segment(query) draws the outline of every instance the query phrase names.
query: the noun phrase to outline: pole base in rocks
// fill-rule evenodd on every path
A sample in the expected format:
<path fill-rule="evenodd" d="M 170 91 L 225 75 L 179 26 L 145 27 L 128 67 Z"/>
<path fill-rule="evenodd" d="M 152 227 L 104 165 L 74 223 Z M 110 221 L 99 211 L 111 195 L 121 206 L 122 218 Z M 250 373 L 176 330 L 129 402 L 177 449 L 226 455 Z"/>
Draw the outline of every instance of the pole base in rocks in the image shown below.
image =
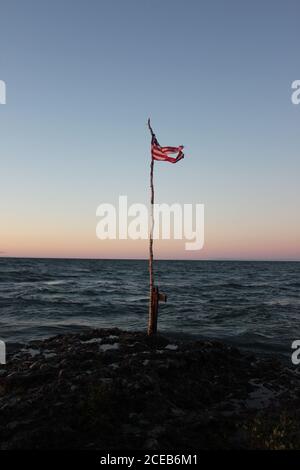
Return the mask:
<path fill-rule="evenodd" d="M 149 336 L 154 335 L 157 333 L 157 325 L 158 313 L 159 301 L 167 302 L 167 298 L 166 294 L 159 292 L 159 290 L 157 287 L 153 287 L 151 295 L 151 299 L 149 317 L 148 334 Z"/>

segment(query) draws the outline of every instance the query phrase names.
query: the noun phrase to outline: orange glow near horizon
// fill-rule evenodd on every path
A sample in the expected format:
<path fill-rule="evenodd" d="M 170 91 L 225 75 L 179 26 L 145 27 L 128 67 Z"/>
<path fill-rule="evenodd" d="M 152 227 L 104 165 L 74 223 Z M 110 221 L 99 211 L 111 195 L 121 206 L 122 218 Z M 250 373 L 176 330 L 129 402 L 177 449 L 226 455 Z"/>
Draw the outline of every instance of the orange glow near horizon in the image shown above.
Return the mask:
<path fill-rule="evenodd" d="M 120 259 L 124 258 L 143 259 L 148 258 L 148 240 L 98 240 L 94 234 L 88 234 L 84 231 L 76 232 L 74 236 L 70 232 L 45 229 L 34 233 L 29 230 L 25 231 L 21 235 L 16 232 L 11 236 L 5 233 L 1 241 L 1 251 L 0 256 L 5 257 L 78 258 L 111 258 Z M 197 251 L 185 251 L 185 240 L 154 240 L 154 254 L 157 259 L 225 259 L 300 260 L 300 247 L 298 235 L 294 235 L 287 231 L 282 233 L 267 232 L 254 234 L 236 233 L 224 228 L 222 232 L 206 230 L 204 249 Z"/>

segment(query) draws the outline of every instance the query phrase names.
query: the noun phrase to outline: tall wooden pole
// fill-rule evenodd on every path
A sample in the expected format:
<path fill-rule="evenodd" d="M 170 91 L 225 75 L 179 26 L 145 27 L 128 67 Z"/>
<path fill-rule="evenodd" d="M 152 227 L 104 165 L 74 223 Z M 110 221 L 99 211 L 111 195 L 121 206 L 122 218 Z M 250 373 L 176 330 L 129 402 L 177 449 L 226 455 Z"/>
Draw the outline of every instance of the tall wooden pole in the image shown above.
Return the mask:
<path fill-rule="evenodd" d="M 148 330 L 148 335 L 154 335 L 157 331 L 157 319 L 155 314 L 154 303 L 154 284 L 153 261 L 153 241 L 154 219 L 154 190 L 153 179 L 154 165 L 154 161 L 151 157 L 150 172 L 150 187 L 151 193 L 150 216 L 150 223 L 149 246 L 149 281 L 150 286 L 149 307 Z"/>
<path fill-rule="evenodd" d="M 151 154 L 150 175 L 151 203 L 150 223 L 149 244 L 149 277 L 150 283 L 149 309 L 148 330 L 148 336 L 155 335 L 157 332 L 157 327 L 158 311 L 159 301 L 167 302 L 167 296 L 164 294 L 159 292 L 159 289 L 155 285 L 154 281 L 153 258 L 153 243 L 154 221 L 154 188 L 153 179 L 154 165 L 154 161 Z M 157 140 L 151 126 L 149 118 L 148 125 L 152 139 L 152 145 L 154 142 L 158 144 Z"/>
<path fill-rule="evenodd" d="M 154 185 L 153 181 L 154 165 L 154 161 L 151 155 L 150 174 L 150 188 L 151 192 L 150 217 L 149 249 L 149 285 L 150 289 L 149 296 L 149 306 L 148 329 L 148 335 L 152 335 L 156 334 L 157 330 L 158 303 L 158 291 L 155 285 L 154 281 L 153 258 L 153 243 L 154 221 Z M 150 118 L 148 124 L 152 139 L 156 137 L 155 136 L 150 123 Z"/>

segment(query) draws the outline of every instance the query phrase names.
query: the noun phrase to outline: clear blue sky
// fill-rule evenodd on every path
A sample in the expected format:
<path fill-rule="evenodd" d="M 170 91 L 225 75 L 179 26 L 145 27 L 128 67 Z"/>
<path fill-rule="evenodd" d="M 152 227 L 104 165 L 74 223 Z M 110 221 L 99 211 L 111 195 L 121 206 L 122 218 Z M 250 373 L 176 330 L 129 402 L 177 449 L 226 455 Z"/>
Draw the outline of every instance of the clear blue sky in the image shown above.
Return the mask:
<path fill-rule="evenodd" d="M 0 215 L 1 219 L 0 250 L 9 255 L 105 256 L 99 240 L 95 240 L 96 208 L 101 202 L 115 202 L 120 194 L 127 194 L 130 202 L 148 202 L 149 144 L 146 122 L 149 114 L 162 145 L 186 145 L 186 159 L 178 165 L 160 164 L 156 166 L 157 202 L 203 202 L 206 208 L 206 249 L 195 257 L 300 259 L 299 183 L 300 165 L 299 149 L 300 107 L 291 104 L 291 82 L 300 78 L 299 44 L 300 40 L 300 3 L 296 0 L 278 1 L 122 0 L 51 0 L 10 0 L 0 5 L 0 78 L 7 83 L 7 105 L 0 107 Z M 126 245 L 121 253 L 126 256 Z M 136 255 L 143 256 L 142 249 Z"/>

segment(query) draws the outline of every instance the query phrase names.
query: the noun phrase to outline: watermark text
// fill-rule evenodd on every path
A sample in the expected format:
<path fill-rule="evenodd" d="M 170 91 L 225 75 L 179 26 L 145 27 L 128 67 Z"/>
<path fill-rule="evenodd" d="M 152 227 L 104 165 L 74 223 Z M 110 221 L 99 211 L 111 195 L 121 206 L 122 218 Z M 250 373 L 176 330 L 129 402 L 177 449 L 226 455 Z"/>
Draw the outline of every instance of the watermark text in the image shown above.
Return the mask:
<path fill-rule="evenodd" d="M 6 363 L 6 346 L 5 342 L 0 340 L 0 363 L 1 365 L 5 365 Z"/>
<path fill-rule="evenodd" d="M 293 91 L 291 96 L 291 100 L 294 105 L 299 105 L 300 103 L 300 80 L 295 80 L 292 84 L 291 89 L 295 91 Z"/>
<path fill-rule="evenodd" d="M 5 103 L 6 105 L 6 83 L 2 80 L 0 80 L 0 104 L 4 105 Z"/>
<path fill-rule="evenodd" d="M 117 208 L 112 204 L 106 203 L 100 204 L 96 211 L 96 216 L 101 218 L 96 227 L 96 235 L 98 239 L 103 240 L 123 240 L 127 239 L 136 240 L 144 240 L 149 238 L 149 234 L 152 230 L 153 239 L 168 240 L 185 240 L 185 250 L 201 250 L 204 245 L 204 204 L 184 204 L 174 203 L 170 205 L 165 203 L 153 205 L 153 216 L 154 224 L 152 228 L 152 217 L 146 205 L 139 203 L 135 203 L 128 206 L 127 196 L 119 196 L 119 203 Z"/>

